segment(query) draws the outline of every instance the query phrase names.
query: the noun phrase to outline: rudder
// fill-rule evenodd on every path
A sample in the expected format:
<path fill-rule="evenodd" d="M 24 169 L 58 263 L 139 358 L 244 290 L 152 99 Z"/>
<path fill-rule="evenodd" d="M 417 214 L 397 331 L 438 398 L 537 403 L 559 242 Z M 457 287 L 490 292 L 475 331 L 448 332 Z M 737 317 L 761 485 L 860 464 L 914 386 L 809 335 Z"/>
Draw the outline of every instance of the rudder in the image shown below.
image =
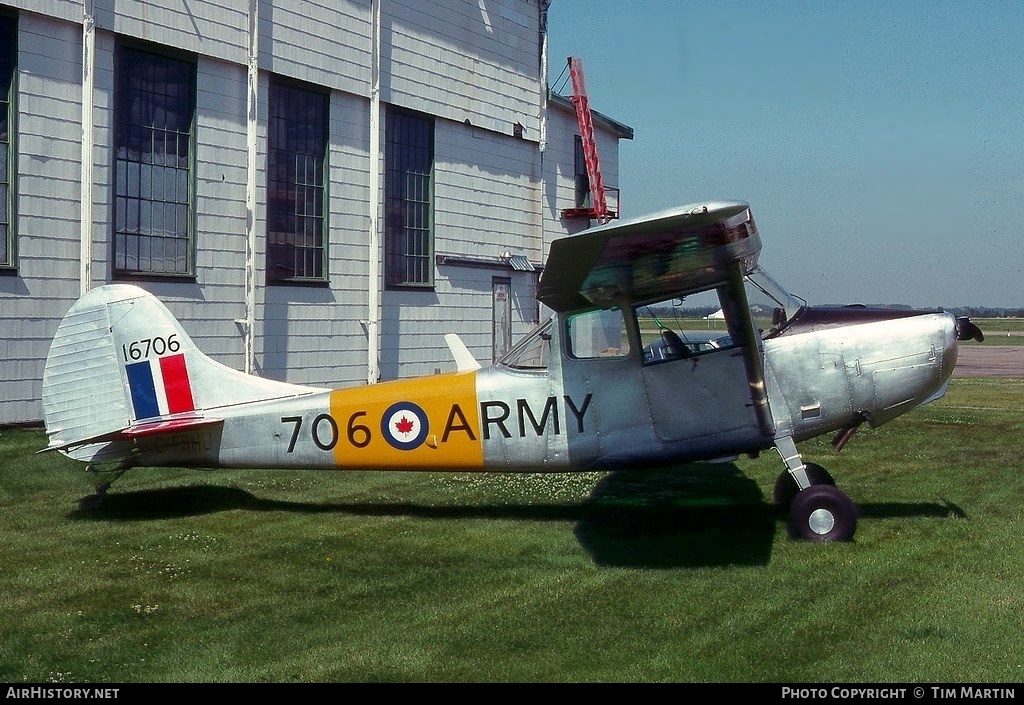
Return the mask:
<path fill-rule="evenodd" d="M 50 447 L 59 447 L 116 432 L 130 425 L 133 416 L 122 376 L 113 330 L 112 314 L 118 305 L 123 306 L 142 296 L 149 296 L 142 289 L 127 285 L 110 285 L 91 290 L 74 304 L 61 322 L 52 342 L 44 370 L 42 389 L 42 402 Z"/>

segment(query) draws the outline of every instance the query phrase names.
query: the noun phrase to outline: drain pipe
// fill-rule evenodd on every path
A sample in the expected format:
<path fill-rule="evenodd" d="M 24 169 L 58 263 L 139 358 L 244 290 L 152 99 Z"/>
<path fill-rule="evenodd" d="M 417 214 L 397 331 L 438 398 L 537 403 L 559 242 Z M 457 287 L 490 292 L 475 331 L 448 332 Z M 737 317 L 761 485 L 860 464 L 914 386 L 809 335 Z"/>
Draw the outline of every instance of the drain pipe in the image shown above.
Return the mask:
<path fill-rule="evenodd" d="M 539 139 L 538 143 L 539 163 L 538 196 L 537 204 L 540 226 L 539 249 L 537 261 L 543 263 L 546 259 L 547 250 L 546 235 L 545 200 L 545 160 L 547 145 L 547 123 L 549 90 L 548 85 L 548 15 L 550 0 L 541 0 L 539 7 L 540 33 L 540 49 L 539 86 L 540 90 L 539 113 Z M 534 285 L 539 287 L 539 275 L 535 275 Z M 537 305 L 538 323 L 540 320 L 540 305 L 538 301 Z"/>
<path fill-rule="evenodd" d="M 242 330 L 244 354 L 244 371 L 248 374 L 253 374 L 255 369 L 255 355 L 254 346 L 256 269 L 255 264 L 256 234 L 257 134 L 258 74 L 258 10 L 259 0 L 248 0 L 247 106 L 247 155 L 246 210 L 245 279 L 245 317 L 235 321 Z"/>
<path fill-rule="evenodd" d="M 94 0 L 83 0 L 82 93 L 82 112 L 80 198 L 81 205 L 80 216 L 80 294 L 84 295 L 91 287 L 91 279 L 93 220 L 94 125 L 93 120 L 94 96 L 95 27 L 94 14 Z"/>
<path fill-rule="evenodd" d="M 381 12 L 380 0 L 371 0 L 372 41 L 369 129 L 369 205 L 368 316 L 366 321 L 367 337 L 367 384 L 374 384 L 379 381 L 380 295 L 381 268 L 379 219 L 380 189 L 380 114 Z"/>

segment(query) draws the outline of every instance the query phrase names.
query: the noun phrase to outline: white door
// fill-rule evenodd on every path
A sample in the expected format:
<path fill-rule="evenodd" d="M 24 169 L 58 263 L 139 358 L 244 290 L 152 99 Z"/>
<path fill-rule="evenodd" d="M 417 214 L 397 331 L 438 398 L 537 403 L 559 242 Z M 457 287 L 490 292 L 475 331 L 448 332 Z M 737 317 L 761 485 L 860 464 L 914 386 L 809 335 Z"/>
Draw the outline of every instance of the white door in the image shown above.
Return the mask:
<path fill-rule="evenodd" d="M 511 280 L 506 278 L 492 277 L 492 284 L 493 324 L 492 323 L 493 360 L 498 360 L 507 353 L 511 346 Z"/>

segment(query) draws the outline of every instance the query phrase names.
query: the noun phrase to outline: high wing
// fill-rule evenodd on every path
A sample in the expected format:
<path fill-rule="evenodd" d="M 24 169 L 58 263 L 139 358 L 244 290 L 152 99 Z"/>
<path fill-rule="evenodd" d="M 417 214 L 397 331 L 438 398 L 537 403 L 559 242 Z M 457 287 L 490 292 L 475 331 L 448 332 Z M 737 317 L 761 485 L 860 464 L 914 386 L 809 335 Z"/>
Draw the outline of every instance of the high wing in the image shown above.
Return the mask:
<path fill-rule="evenodd" d="M 591 308 L 604 308 L 660 299 L 707 289 L 727 279 L 727 266 L 739 263 L 744 276 L 755 268 L 761 247 L 760 238 L 748 204 L 740 201 L 717 201 L 686 206 L 643 218 L 593 228 L 582 233 L 553 241 L 545 268 L 539 283 L 538 299 L 553 310 L 560 312 Z"/>

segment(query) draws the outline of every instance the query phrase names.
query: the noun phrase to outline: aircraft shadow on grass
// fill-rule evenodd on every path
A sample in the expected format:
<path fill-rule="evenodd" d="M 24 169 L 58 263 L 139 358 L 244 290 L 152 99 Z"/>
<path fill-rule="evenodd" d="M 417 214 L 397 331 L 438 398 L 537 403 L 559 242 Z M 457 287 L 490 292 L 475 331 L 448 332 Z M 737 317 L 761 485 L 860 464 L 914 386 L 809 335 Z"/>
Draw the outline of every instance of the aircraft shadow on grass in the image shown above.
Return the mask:
<path fill-rule="evenodd" d="M 465 503 L 436 505 L 412 502 L 302 502 L 262 498 L 236 487 L 207 484 L 111 493 L 96 507 L 88 495 L 68 517 L 77 520 L 106 521 L 138 521 L 186 517 L 236 510 L 302 513 L 334 513 L 370 517 L 407 517 L 442 520 L 490 519 L 574 523 L 574 535 L 596 564 L 609 567 L 668 568 L 767 564 L 777 523 L 786 516 L 765 497 L 756 483 L 742 474 L 735 465 L 698 463 L 647 470 L 613 471 L 599 481 L 588 498 L 580 502 L 500 504 Z M 860 516 L 878 519 L 917 517 L 966 517 L 962 509 L 950 503 L 883 503 L 860 505 Z"/>

